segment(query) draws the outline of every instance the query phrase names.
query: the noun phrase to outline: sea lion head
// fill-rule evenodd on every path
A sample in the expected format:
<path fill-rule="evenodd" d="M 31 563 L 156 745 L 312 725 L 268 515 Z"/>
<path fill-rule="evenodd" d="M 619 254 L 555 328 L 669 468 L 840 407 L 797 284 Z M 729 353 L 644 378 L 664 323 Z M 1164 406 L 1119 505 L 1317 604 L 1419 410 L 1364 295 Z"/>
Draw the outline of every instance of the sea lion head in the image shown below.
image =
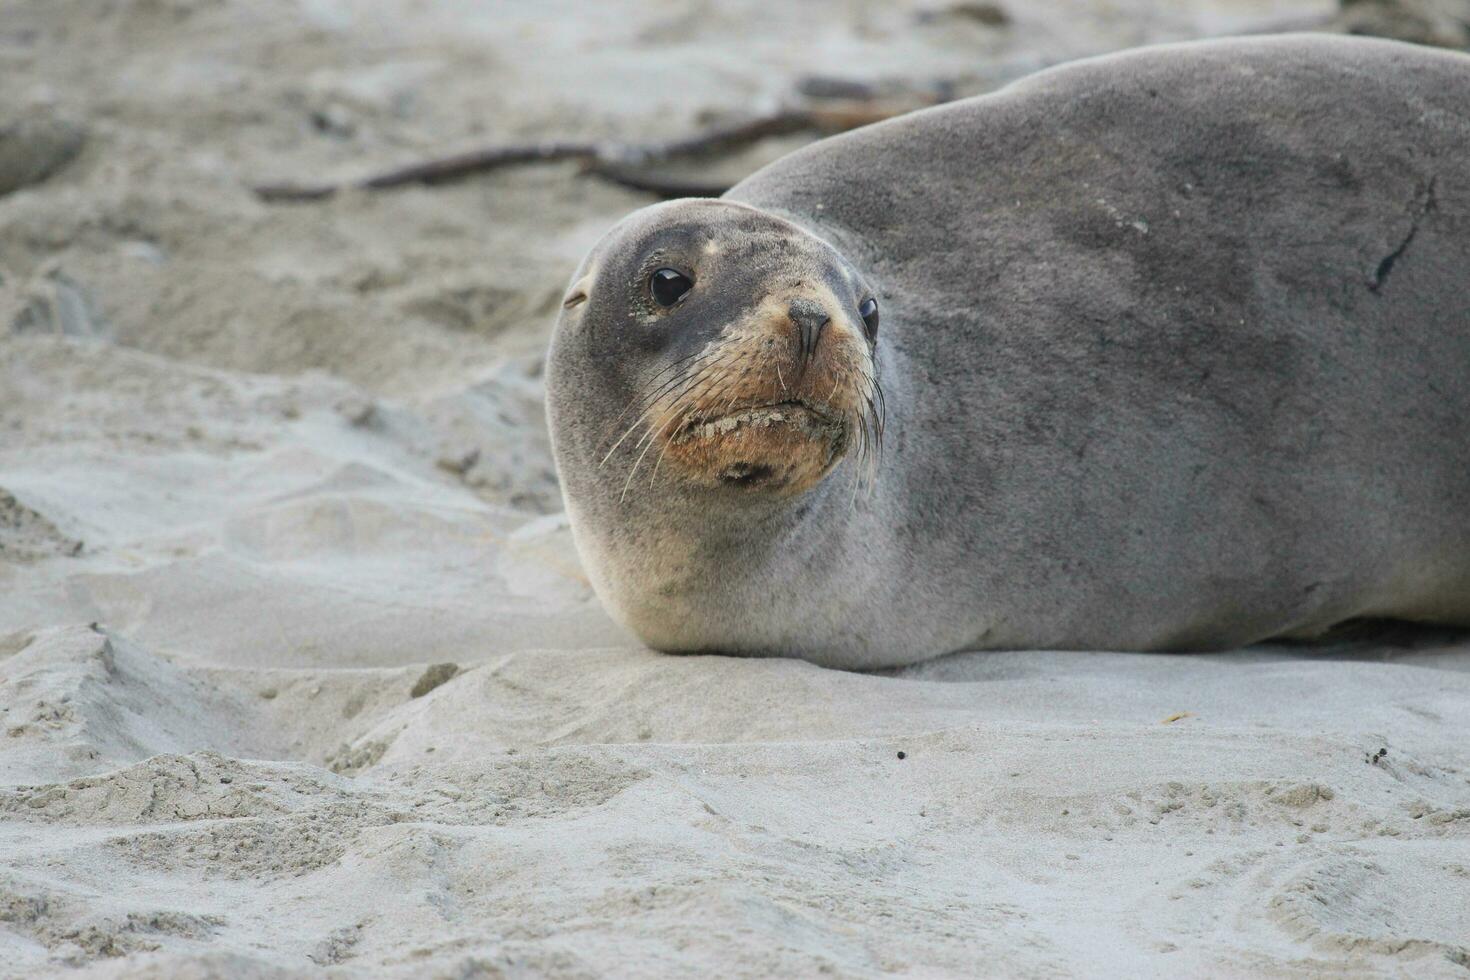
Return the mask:
<path fill-rule="evenodd" d="M 827 241 L 773 214 L 724 200 L 692 199 L 651 206 L 631 215 L 608 233 L 583 263 L 564 298 L 549 358 L 548 399 L 558 452 L 577 451 L 579 467 L 594 467 L 624 495 L 641 480 L 673 479 L 691 488 L 727 494 L 795 496 L 813 488 L 849 454 L 871 462 L 881 439 L 882 405 L 874 361 L 879 321 L 878 300 L 862 275 Z"/>

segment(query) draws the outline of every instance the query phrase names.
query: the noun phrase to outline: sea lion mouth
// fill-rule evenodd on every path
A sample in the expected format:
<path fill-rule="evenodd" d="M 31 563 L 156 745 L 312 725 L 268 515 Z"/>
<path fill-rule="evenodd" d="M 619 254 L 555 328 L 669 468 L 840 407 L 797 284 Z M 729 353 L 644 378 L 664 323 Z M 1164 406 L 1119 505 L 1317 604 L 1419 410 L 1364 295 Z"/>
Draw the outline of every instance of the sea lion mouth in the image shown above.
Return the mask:
<path fill-rule="evenodd" d="M 787 427 L 815 439 L 831 439 L 840 435 L 844 426 L 841 418 L 799 399 L 747 406 L 714 415 L 695 415 L 684 423 L 674 437 L 676 441 L 713 439 L 733 433 L 743 428 Z"/>
<path fill-rule="evenodd" d="M 686 421 L 670 438 L 672 455 L 690 462 L 702 481 L 714 485 L 745 490 L 777 490 L 801 488 L 828 470 L 842 455 L 847 441 L 845 420 L 829 410 L 796 398 L 777 402 L 742 406 L 711 414 L 699 414 Z"/>

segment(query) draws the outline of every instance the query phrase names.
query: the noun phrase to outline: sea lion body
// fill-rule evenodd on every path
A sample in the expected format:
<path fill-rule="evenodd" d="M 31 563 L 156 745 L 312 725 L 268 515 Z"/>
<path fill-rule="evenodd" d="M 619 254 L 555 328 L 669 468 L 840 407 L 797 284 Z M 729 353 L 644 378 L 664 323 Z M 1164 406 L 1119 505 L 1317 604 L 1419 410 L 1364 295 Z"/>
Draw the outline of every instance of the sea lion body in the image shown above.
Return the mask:
<path fill-rule="evenodd" d="M 745 493 L 692 486 L 673 468 L 648 484 L 624 484 L 635 462 L 625 446 L 603 459 L 608 426 L 632 389 L 607 382 L 598 346 L 619 321 L 615 292 L 604 279 L 616 233 L 578 273 L 591 300 L 564 312 L 551 348 L 547 393 L 554 443 L 576 539 L 603 602 L 657 649 L 799 656 L 838 667 L 885 667 L 966 648 L 1206 649 L 1318 634 L 1350 618 L 1381 617 L 1470 625 L 1470 58 L 1386 41 L 1290 36 L 1166 46 L 1074 63 L 1032 76 L 997 92 L 824 140 L 774 163 L 714 202 L 675 202 L 637 219 L 647 224 L 704 222 L 721 242 L 722 215 L 752 208 L 829 246 L 849 271 L 829 274 L 828 306 L 871 290 L 883 312 L 871 368 L 886 408 L 882 451 L 865 461 L 850 452 L 800 493 Z M 720 308 L 761 301 L 764 279 L 741 280 Z M 656 355 L 633 373 L 667 367 Z"/>

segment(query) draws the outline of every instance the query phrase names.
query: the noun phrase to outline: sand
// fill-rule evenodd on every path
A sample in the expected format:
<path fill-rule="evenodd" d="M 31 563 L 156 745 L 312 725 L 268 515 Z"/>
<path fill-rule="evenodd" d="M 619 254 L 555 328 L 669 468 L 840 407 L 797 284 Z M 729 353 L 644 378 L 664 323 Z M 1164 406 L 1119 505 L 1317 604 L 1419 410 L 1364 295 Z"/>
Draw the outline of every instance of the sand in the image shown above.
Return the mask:
<path fill-rule="evenodd" d="M 0 189 L 0 280 L 0 977 L 58 974 L 105 977 L 814 975 L 1470 976 L 1470 643 L 1454 635 L 1371 633 L 1331 648 L 1269 647 L 1225 655 L 966 654 L 879 676 L 828 671 L 798 662 L 666 657 L 642 649 L 603 614 L 581 571 L 560 506 L 541 413 L 541 357 L 559 293 L 581 253 L 612 221 L 650 199 L 553 165 L 459 183 L 289 206 L 255 200 L 251 182 L 345 177 L 488 141 L 573 137 L 651 140 L 781 104 L 802 72 L 860 79 L 948 80 L 975 92 L 1055 61 L 1128 45 L 1318 17 L 1324 3 L 1087 1 L 1008 6 L 1010 23 L 936 3 L 473 3 L 448 0 L 9 0 L 0 11 Z M 791 146 L 777 141 L 741 161 L 748 167 Z"/>

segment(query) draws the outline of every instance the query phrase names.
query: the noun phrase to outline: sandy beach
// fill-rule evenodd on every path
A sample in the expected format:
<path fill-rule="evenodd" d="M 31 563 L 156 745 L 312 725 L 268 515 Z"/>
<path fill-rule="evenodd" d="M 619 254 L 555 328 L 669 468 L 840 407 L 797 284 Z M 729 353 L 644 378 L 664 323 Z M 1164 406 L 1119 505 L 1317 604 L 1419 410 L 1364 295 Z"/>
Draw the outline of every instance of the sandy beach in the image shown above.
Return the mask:
<path fill-rule="evenodd" d="M 1333 2 L 1072 0 L 1042 5 L 848 2 L 471 3 L 467 0 L 10 0 L 0 7 L 0 977 L 589 976 L 1470 976 L 1470 639 L 1445 633 L 1369 630 L 1333 646 L 1270 646 L 1226 654 L 974 653 L 883 674 L 843 673 L 793 661 L 664 656 L 644 649 L 604 614 L 580 568 L 557 490 L 542 409 L 543 352 L 561 292 L 580 257 L 611 223 L 655 198 L 578 174 L 574 164 L 519 167 L 453 183 L 273 204 L 251 192 L 260 182 L 348 180 L 431 156 L 504 141 L 670 139 L 791 103 L 803 75 L 980 93 L 1050 64 L 1125 46 L 1321 21 Z M 774 138 L 729 162 L 735 176 L 801 143 Z"/>

